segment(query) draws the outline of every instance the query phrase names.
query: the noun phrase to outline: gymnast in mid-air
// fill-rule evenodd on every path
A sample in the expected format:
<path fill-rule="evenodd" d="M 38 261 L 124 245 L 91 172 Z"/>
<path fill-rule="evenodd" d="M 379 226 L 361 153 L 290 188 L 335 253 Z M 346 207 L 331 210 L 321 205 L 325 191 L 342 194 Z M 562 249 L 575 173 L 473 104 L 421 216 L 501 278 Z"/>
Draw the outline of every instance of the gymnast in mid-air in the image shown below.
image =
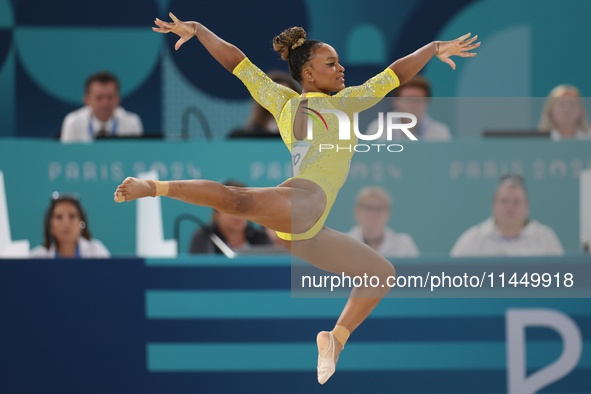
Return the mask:
<path fill-rule="evenodd" d="M 194 35 L 222 66 L 235 75 L 244 83 L 255 100 L 275 116 L 283 140 L 292 154 L 293 176 L 276 187 L 256 188 L 243 188 L 227 186 L 207 180 L 155 181 L 127 177 L 115 192 L 115 202 L 122 202 L 147 197 L 164 196 L 238 216 L 276 231 L 285 246 L 295 256 L 321 269 L 340 275 L 378 277 L 383 285 L 396 272 L 392 264 L 370 247 L 346 234 L 327 228 L 324 223 L 339 191 L 347 177 L 353 150 L 320 150 L 320 144 L 339 145 L 339 125 L 337 117 L 329 114 L 323 116 L 327 124 L 315 123 L 311 139 L 308 133 L 308 114 L 326 109 L 338 109 L 349 115 L 371 107 L 389 92 L 412 78 L 435 56 L 456 70 L 451 56 L 471 57 L 476 55 L 470 51 L 481 45 L 467 34 L 453 41 L 435 41 L 394 62 L 383 71 L 360 86 L 345 87 L 344 68 L 335 49 L 326 43 L 306 39 L 306 32 L 300 27 L 289 28 L 273 39 L 273 47 L 288 64 L 290 73 L 302 86 L 302 95 L 271 80 L 245 56 L 241 50 L 220 38 L 198 22 L 182 22 L 170 13 L 173 22 L 166 22 L 156 19 L 153 31 L 161 33 L 175 33 L 180 37 L 175 46 L 176 51 Z M 349 336 L 367 317 L 389 290 L 388 286 L 380 287 L 361 286 L 354 288 L 332 331 L 321 331 L 317 336 L 318 357 L 317 374 L 319 383 L 323 384 L 333 375 L 339 356 Z M 358 141 L 352 127 L 348 143 Z"/>

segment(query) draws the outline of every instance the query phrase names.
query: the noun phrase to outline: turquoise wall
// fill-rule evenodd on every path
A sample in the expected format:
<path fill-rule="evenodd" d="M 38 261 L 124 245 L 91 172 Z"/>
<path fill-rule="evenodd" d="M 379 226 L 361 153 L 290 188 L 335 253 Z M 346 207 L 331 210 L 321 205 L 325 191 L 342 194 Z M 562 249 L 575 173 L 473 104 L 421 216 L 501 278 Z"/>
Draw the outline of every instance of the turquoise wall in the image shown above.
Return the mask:
<path fill-rule="evenodd" d="M 358 153 L 354 155 L 348 179 L 341 191 L 327 221 L 328 226 L 345 232 L 354 224 L 352 215 L 356 193 L 364 186 L 376 184 L 382 186 L 392 195 L 394 202 L 390 226 L 397 231 L 410 234 L 423 254 L 447 254 L 461 233 L 490 216 L 492 196 L 498 178 L 505 173 L 521 173 L 525 177 L 530 199 L 530 217 L 554 229 L 567 252 L 577 252 L 579 248 L 579 174 L 582 169 L 591 167 L 591 142 L 581 141 L 474 141 L 467 140 L 448 143 L 404 143 L 402 153 Z M 13 239 L 29 239 L 32 246 L 41 243 L 43 214 L 54 191 L 77 194 L 88 211 L 90 230 L 116 255 L 132 255 L 135 249 L 135 203 L 117 204 L 113 202 L 113 193 L 117 185 L 126 177 L 148 169 L 158 169 L 161 179 L 171 180 L 199 178 L 221 181 L 228 178 L 237 178 L 257 187 L 278 185 L 290 176 L 289 153 L 280 141 L 259 141 L 198 143 L 129 142 L 103 142 L 90 145 L 62 145 L 56 142 L 11 140 L 0 140 L 0 168 L 4 173 Z M 180 213 L 192 213 L 208 221 L 212 210 L 169 199 L 162 199 L 165 238 L 172 238 L 174 220 Z M 186 222 L 182 228 L 181 250 L 186 250 L 188 239 L 194 227 Z"/>

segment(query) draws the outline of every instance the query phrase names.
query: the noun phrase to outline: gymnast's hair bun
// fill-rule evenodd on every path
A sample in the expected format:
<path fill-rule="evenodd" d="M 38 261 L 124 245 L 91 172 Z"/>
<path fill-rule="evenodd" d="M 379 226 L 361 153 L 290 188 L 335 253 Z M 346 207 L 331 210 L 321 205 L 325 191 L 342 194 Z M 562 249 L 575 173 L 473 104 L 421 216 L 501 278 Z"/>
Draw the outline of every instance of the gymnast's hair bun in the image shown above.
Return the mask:
<path fill-rule="evenodd" d="M 274 50 L 278 52 L 283 60 L 288 60 L 292 51 L 296 49 L 302 45 L 305 41 L 306 37 L 306 33 L 304 29 L 300 27 L 292 27 L 287 29 L 281 33 L 273 39 L 273 46 Z"/>

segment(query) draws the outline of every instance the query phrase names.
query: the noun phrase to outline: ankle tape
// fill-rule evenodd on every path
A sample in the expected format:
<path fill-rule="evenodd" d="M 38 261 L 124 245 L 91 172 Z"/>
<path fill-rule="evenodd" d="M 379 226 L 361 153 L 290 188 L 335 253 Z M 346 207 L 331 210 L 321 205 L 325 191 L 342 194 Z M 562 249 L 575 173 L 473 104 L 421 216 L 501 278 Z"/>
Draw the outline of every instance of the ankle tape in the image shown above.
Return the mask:
<path fill-rule="evenodd" d="M 169 183 L 166 181 L 159 181 L 153 180 L 156 190 L 156 196 L 165 196 L 168 194 L 169 188 Z"/>
<path fill-rule="evenodd" d="M 344 346 L 348 339 L 350 335 L 350 333 L 348 329 L 343 326 L 339 325 L 336 325 L 334 329 L 331 331 L 334 337 Z"/>

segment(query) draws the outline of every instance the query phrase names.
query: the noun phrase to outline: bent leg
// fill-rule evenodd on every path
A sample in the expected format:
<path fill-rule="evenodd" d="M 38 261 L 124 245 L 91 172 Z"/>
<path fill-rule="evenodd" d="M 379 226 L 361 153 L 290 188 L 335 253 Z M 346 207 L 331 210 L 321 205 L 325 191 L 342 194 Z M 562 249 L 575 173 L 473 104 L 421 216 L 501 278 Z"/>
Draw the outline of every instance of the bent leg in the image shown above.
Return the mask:
<path fill-rule="evenodd" d="M 380 282 L 378 287 L 360 287 L 354 288 L 336 324 L 344 327 L 351 333 L 364 321 L 390 289 L 387 282 L 389 277 L 394 277 L 396 273 L 394 268 L 390 262 L 370 247 L 348 235 L 324 227 L 313 239 L 289 242 L 284 240 L 285 245 L 293 255 L 314 265 L 319 268 L 339 275 L 343 273 L 348 276 L 377 276 Z M 318 334 L 317 341 L 319 355 L 325 354 L 330 344 L 330 332 L 323 331 Z M 334 359 L 335 365 L 344 346 L 335 339 L 336 350 Z"/>
<path fill-rule="evenodd" d="M 389 291 L 388 278 L 396 275 L 395 269 L 389 261 L 367 245 L 346 234 L 325 227 L 313 238 L 308 240 L 288 242 L 284 242 L 293 255 L 319 268 L 339 275 L 344 274 L 351 277 L 368 275 L 367 277 L 378 276 L 380 285 L 376 287 L 366 286 L 357 287 L 352 290 L 349 300 L 337 324 L 347 327 L 350 332 L 354 331 L 369 314 L 377 304 Z"/>
<path fill-rule="evenodd" d="M 321 187 L 310 181 L 302 179 L 290 179 L 277 187 L 257 188 L 225 186 L 217 182 L 206 180 L 195 180 L 169 181 L 168 197 L 196 205 L 210 207 L 219 211 L 241 217 L 276 231 L 288 233 L 302 233 L 310 229 L 322 215 L 326 206 L 326 196 Z M 117 189 L 115 193 L 115 201 L 121 196 L 127 201 L 156 195 L 154 181 L 146 181 L 135 178 L 127 178 Z"/>

